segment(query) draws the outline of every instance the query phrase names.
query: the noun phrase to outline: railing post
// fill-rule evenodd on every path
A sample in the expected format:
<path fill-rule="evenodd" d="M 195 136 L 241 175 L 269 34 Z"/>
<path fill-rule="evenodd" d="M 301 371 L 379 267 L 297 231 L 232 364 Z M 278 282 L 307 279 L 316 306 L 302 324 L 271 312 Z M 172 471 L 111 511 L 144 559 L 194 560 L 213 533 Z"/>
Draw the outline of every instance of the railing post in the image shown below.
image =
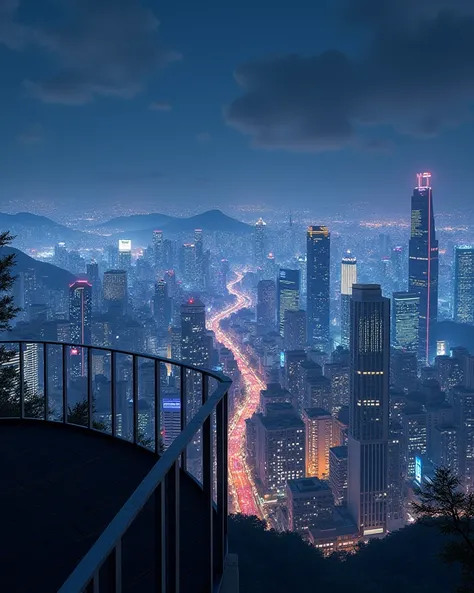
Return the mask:
<path fill-rule="evenodd" d="M 122 593 L 122 538 L 119 538 L 116 544 L 109 557 L 107 562 L 109 571 L 110 584 L 109 588 L 111 592 L 116 593 Z"/>
<path fill-rule="evenodd" d="M 68 414 L 67 399 L 67 385 L 68 381 L 67 372 L 67 347 L 62 343 L 62 395 L 63 415 L 62 413 L 63 419 L 63 423 L 67 423 Z"/>
<path fill-rule="evenodd" d="M 180 401 L 181 423 L 181 430 L 184 430 L 187 424 L 187 372 L 186 374 L 187 369 L 181 365 L 180 370 Z M 184 450 L 181 456 L 181 466 L 185 471 L 187 468 L 187 452 L 188 451 Z"/>
<path fill-rule="evenodd" d="M 133 407 L 133 441 L 136 445 L 139 441 L 138 402 L 138 357 L 133 354 L 132 361 L 132 381 L 133 395 L 132 393 L 133 401 L 132 405 Z"/>
<path fill-rule="evenodd" d="M 213 558 L 214 554 L 213 547 L 213 483 L 212 428 L 212 414 L 210 414 L 204 422 L 202 429 L 202 445 L 203 457 L 202 461 L 203 489 L 205 504 L 205 523 L 206 529 L 204 546 L 207 548 L 205 555 L 207 565 L 203 567 L 206 574 L 206 590 L 213 591 L 213 585 L 214 569 Z M 202 388 L 202 405 L 205 404 L 208 398 L 208 376 L 201 372 Z"/>
<path fill-rule="evenodd" d="M 49 416 L 49 399 L 48 394 L 49 387 L 48 366 L 48 352 L 47 345 L 48 345 L 45 341 L 43 344 L 43 381 L 44 403 L 44 421 L 48 420 Z"/>
<path fill-rule="evenodd" d="M 20 390 L 19 389 L 20 396 L 20 418 L 24 420 L 25 414 L 25 399 L 24 362 L 23 342 L 19 341 L 19 366 L 20 386 L 19 384 Z"/>
<path fill-rule="evenodd" d="M 88 428 L 91 429 L 93 425 L 93 391 L 92 358 L 92 349 L 89 347 L 87 347 L 87 393 L 88 415 Z"/>
<path fill-rule="evenodd" d="M 111 380 L 110 384 L 111 394 L 111 428 L 112 436 L 116 437 L 117 433 L 117 421 L 116 398 L 116 355 L 115 351 L 111 351 Z"/>
<path fill-rule="evenodd" d="M 218 532 L 216 544 L 215 569 L 217 574 L 222 574 L 224 569 L 224 564 L 227 547 L 227 495 L 227 438 L 226 434 L 227 428 L 226 414 L 227 402 L 227 393 L 222 400 L 217 404 L 216 411 L 216 435 L 217 441 L 216 445 L 217 465 L 217 524 Z"/>
<path fill-rule="evenodd" d="M 155 589 L 157 591 L 166 592 L 166 494 L 165 482 L 161 482 L 156 489 L 154 493 L 154 509 L 155 529 L 154 533 L 155 537 Z"/>
<path fill-rule="evenodd" d="M 180 472 L 179 461 L 178 458 L 171 467 L 165 477 L 165 503 L 166 507 L 165 518 L 165 580 L 166 585 L 165 589 L 166 593 L 179 593 L 180 585 L 179 575 L 180 567 L 180 520 L 180 498 L 179 485 Z"/>
<path fill-rule="evenodd" d="M 161 424 L 160 420 L 161 416 L 161 363 L 159 360 L 155 360 L 154 365 L 154 378 L 155 386 L 154 403 L 155 407 L 154 412 L 155 434 L 155 453 L 160 455 L 161 451 L 161 437 L 160 430 Z"/>

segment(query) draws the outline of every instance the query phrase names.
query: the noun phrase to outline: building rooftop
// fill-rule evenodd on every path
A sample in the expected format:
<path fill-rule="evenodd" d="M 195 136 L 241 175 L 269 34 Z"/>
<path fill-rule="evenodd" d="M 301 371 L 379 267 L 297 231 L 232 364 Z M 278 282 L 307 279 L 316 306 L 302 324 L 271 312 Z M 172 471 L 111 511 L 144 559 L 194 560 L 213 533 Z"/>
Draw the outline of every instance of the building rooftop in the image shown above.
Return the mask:
<path fill-rule="evenodd" d="M 261 414 L 257 414 L 263 426 L 268 430 L 273 430 L 293 428 L 299 428 L 304 429 L 304 423 L 295 412 L 293 413 L 278 415 L 270 415 L 264 416 Z M 276 405 L 282 405 L 281 403 Z"/>
<path fill-rule="evenodd" d="M 332 447 L 330 449 L 330 453 L 331 453 L 336 457 L 339 459 L 344 460 L 342 459 L 347 459 L 348 455 L 348 448 L 345 444 L 340 446 Z"/>
<path fill-rule="evenodd" d="M 328 411 L 318 407 L 313 407 L 309 408 L 305 408 L 304 411 L 305 414 L 308 418 L 313 419 L 320 417 L 332 416 L 330 415 L 332 414 Z"/>
<path fill-rule="evenodd" d="M 331 491 L 328 483 L 316 477 L 310 477 L 308 478 L 304 478 L 287 481 L 288 488 L 292 493 L 297 494 L 309 493 L 312 492 L 325 490 L 326 491 Z"/>

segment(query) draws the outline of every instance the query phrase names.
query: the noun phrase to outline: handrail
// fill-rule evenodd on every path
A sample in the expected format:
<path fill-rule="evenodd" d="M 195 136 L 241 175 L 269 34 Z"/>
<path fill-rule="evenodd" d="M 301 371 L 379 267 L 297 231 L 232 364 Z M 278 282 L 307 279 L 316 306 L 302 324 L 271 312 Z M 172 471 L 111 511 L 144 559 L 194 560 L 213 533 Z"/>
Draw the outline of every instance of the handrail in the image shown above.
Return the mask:
<path fill-rule="evenodd" d="M 212 510 L 206 532 L 210 556 L 206 570 L 210 592 L 214 587 L 213 572 L 222 576 L 227 546 L 227 394 L 232 381 L 225 375 L 171 359 L 98 346 L 61 342 L 22 339 L 18 340 L 0 340 L 0 344 L 18 344 L 19 352 L 20 392 L 20 419 L 25 418 L 24 407 L 26 396 L 23 386 L 25 369 L 24 346 L 28 344 L 38 344 L 43 346 L 44 366 L 43 370 L 45 411 L 42 421 L 51 422 L 47 413 L 48 394 L 48 346 L 61 347 L 62 391 L 63 405 L 62 422 L 68 425 L 67 402 L 67 348 L 81 348 L 87 350 L 87 398 L 89 415 L 87 425 L 80 428 L 96 431 L 92 426 L 92 352 L 96 350 L 111 354 L 111 402 L 115 402 L 115 370 L 117 353 L 132 357 L 132 378 L 134 399 L 138 398 L 138 358 L 154 361 L 155 445 L 155 452 L 159 453 L 157 444 L 158 440 L 157 410 L 161 404 L 160 377 L 160 363 L 175 365 L 180 368 L 180 396 L 182 410 L 186 408 L 186 369 L 201 375 L 202 405 L 192 418 L 186 422 L 186 415 L 181 414 L 182 429 L 180 433 L 163 453 L 148 473 L 60 588 L 58 593 L 81 593 L 91 588 L 96 593 L 100 591 L 99 576 L 101 568 L 111 561 L 114 571 L 114 591 L 121 591 L 121 558 L 122 538 L 149 500 L 155 495 L 155 505 L 160 504 L 163 523 L 161 530 L 161 557 L 157 558 L 158 590 L 174 593 L 179 593 L 179 485 L 179 471 L 186 470 L 186 450 L 200 430 L 203 444 L 203 480 L 202 489 L 207 501 L 207 508 Z M 217 504 L 213 505 L 212 415 L 215 411 L 216 417 Z M 218 383 L 212 394 L 208 393 L 208 378 L 215 379 Z M 137 420 L 134 416 L 133 442 L 138 445 Z M 214 512 L 218 523 L 218 536 L 214 535 L 213 520 Z M 112 436 L 115 436 L 116 417 L 112 417 Z M 138 414 L 137 401 L 134 401 L 133 414 Z"/>

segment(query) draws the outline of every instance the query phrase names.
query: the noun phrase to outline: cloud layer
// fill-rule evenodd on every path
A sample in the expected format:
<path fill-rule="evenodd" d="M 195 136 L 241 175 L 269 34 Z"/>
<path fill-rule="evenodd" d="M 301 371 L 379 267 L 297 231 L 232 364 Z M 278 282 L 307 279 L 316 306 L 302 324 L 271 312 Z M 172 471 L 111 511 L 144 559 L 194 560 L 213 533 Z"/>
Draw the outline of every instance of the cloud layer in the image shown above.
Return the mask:
<path fill-rule="evenodd" d="M 365 49 L 356 58 L 335 50 L 312 56 L 279 56 L 243 64 L 236 70 L 235 79 L 245 93 L 229 106 L 225 113 L 226 123 L 251 136 L 253 145 L 265 148 L 314 151 L 336 149 L 353 144 L 360 145 L 360 137 L 376 126 L 388 125 L 398 132 L 425 135 L 434 135 L 443 127 L 470 118 L 470 107 L 474 99 L 474 9 L 464 0 L 453 0 L 458 12 L 439 10 L 447 4 L 441 0 L 421 0 L 414 17 L 406 0 L 395 3 L 388 0 L 362 0 L 345 4 L 343 12 L 345 20 L 359 23 L 371 31 Z M 384 4 L 390 13 L 390 25 L 385 20 Z M 382 4 L 380 13 L 374 9 Z"/>
<path fill-rule="evenodd" d="M 26 91 L 45 103 L 60 103 L 70 105 L 81 105 L 92 101 L 98 96 L 112 96 L 124 98 L 131 98 L 141 91 L 145 81 L 154 71 L 180 58 L 179 54 L 160 45 L 158 34 L 159 22 L 151 11 L 146 9 L 136 0 L 67 0 L 61 4 L 63 11 L 63 24 L 57 29 L 34 27 L 25 27 L 15 21 L 18 4 L 18 0 L 0 0 L 0 41 L 12 48 L 19 49 L 27 43 L 32 44 L 46 52 L 56 67 L 57 73 L 47 80 L 28 80 L 24 83 Z"/>

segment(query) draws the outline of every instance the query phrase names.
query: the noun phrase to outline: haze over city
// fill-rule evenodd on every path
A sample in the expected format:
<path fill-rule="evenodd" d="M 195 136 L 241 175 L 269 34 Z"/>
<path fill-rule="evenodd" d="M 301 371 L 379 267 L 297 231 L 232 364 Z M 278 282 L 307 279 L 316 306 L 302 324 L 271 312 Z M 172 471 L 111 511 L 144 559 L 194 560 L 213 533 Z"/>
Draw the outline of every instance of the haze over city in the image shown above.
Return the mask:
<path fill-rule="evenodd" d="M 316 590 L 326 593 L 465 593 L 474 591 L 474 206 L 470 173 L 474 151 L 474 2 L 463 0 L 296 0 L 291 3 L 145 0 L 0 0 L 0 343 L 0 509 L 2 513 L 0 591 L 24 593 L 138 593 L 284 593 Z"/>

